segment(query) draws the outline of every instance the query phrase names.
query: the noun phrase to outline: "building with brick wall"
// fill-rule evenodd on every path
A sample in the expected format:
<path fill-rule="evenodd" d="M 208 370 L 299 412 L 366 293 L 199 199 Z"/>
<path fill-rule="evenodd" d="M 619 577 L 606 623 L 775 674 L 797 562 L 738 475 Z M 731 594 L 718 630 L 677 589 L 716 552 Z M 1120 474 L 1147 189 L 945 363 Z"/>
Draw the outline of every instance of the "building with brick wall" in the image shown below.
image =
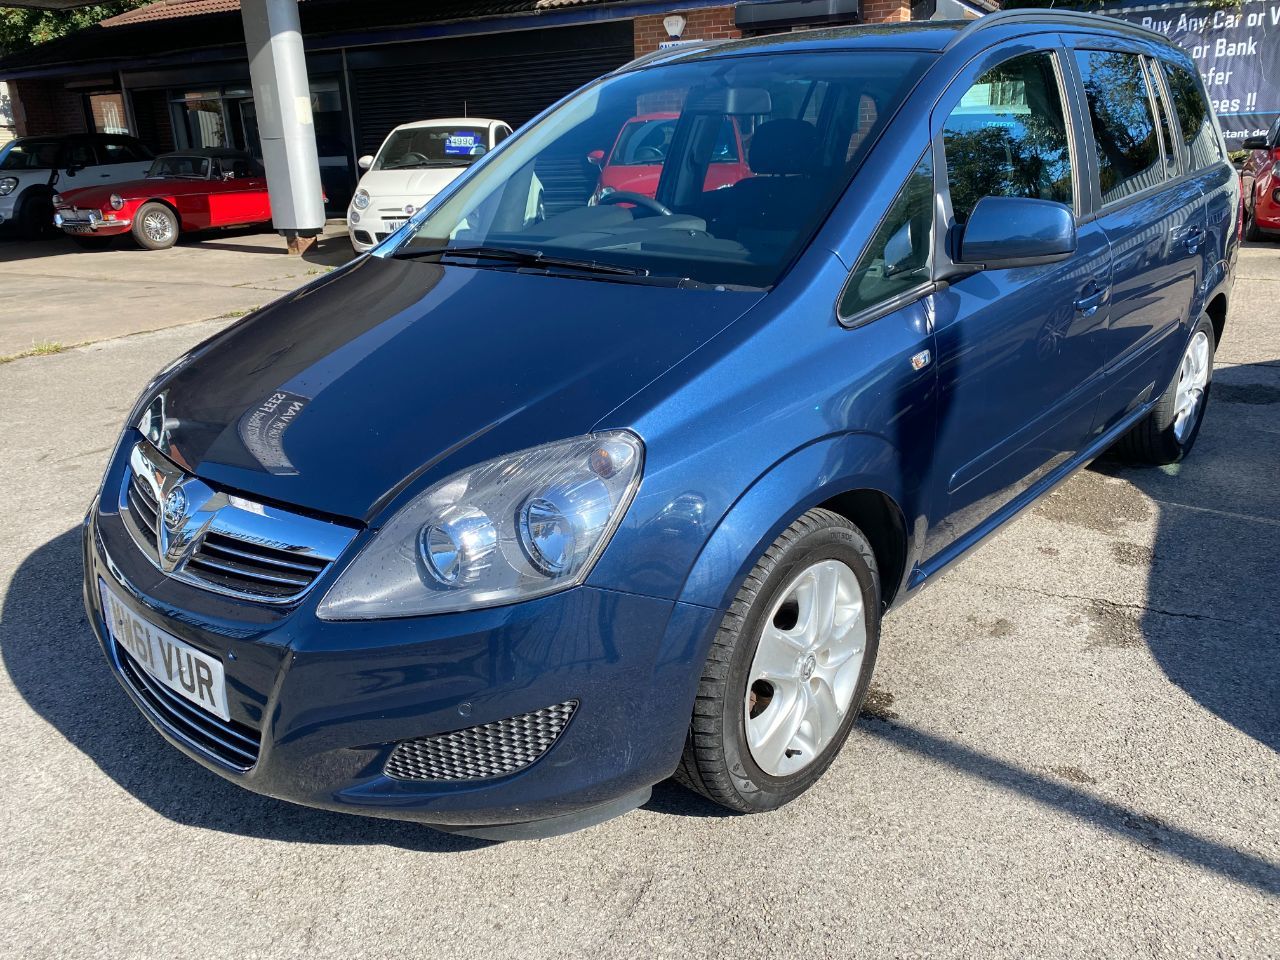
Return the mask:
<path fill-rule="evenodd" d="M 357 158 L 375 151 L 393 125 L 433 116 L 489 116 L 519 125 L 585 82 L 672 41 L 719 40 L 823 26 L 912 20 L 911 0 L 474 0 L 385 0 L 357 5 L 353 0 L 302 0 L 300 10 L 322 177 L 334 211 L 343 210 L 358 177 Z M 0 60 L 0 79 L 8 82 L 18 136 L 88 132 L 130 132 L 158 151 L 197 146 L 228 146 L 258 152 L 257 115 L 251 88 L 238 0 L 160 0 L 47 44 Z M 671 36 L 664 21 L 676 15 L 683 21 L 678 37 Z"/>

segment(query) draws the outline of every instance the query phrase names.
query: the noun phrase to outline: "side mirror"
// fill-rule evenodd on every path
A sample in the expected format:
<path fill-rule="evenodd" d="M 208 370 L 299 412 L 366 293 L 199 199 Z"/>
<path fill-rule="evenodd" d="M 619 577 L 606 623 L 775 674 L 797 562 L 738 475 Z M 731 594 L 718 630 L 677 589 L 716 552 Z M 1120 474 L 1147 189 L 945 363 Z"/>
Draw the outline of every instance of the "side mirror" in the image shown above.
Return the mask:
<path fill-rule="evenodd" d="M 922 258 L 914 255 L 912 239 L 912 222 L 908 221 L 888 239 L 884 249 L 884 265 L 883 272 L 885 277 L 891 277 L 919 267 Z"/>
<path fill-rule="evenodd" d="M 363 155 L 357 161 L 358 165 L 361 170 L 366 171 L 371 168 L 374 159 L 372 155 Z"/>
<path fill-rule="evenodd" d="M 1074 212 L 1064 204 L 1039 199 L 989 196 L 979 201 L 963 228 L 958 262 L 987 269 L 1002 269 L 1056 262 L 1070 257 L 1078 248 Z"/>
<path fill-rule="evenodd" d="M 1267 150 L 1268 146 L 1267 141 L 1265 136 L 1252 136 L 1245 139 L 1242 144 L 1241 149 L 1248 150 Z"/>
<path fill-rule="evenodd" d="M 68 176 L 73 177 L 81 170 L 84 169 L 84 164 L 72 163 L 67 165 L 66 172 Z"/>
<path fill-rule="evenodd" d="M 589 152 L 586 158 L 589 163 L 598 168 L 603 167 L 605 158 L 604 150 L 597 149 Z"/>

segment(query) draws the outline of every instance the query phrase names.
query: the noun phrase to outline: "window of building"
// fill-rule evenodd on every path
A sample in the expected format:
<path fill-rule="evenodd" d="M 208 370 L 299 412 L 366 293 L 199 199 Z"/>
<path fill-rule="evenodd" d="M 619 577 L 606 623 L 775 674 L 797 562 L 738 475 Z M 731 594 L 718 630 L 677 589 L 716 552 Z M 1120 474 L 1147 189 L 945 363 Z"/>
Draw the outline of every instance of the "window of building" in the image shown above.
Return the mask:
<path fill-rule="evenodd" d="M 1049 200 L 1071 205 L 1074 201 L 1071 154 L 1062 96 L 1052 53 L 1023 54 L 999 65 L 980 76 L 950 115 L 943 132 L 953 213 L 957 222 L 964 224 L 979 200 L 986 196 L 1021 197 Z"/>
<path fill-rule="evenodd" d="M 934 190 L 932 151 L 927 151 L 900 192 L 851 273 L 840 302 L 839 312 L 842 317 L 852 317 L 926 283 L 930 278 L 930 264 Z"/>
<path fill-rule="evenodd" d="M 1136 54 L 1105 51 L 1076 51 L 1076 58 L 1082 75 L 1098 159 L 1101 194 L 1104 204 L 1114 202 L 1162 182 L 1165 178 L 1151 96 L 1140 56 Z"/>
<path fill-rule="evenodd" d="M 88 93 L 85 98 L 93 129 L 97 133 L 127 135 L 131 133 L 127 121 L 123 96 L 120 92 Z"/>

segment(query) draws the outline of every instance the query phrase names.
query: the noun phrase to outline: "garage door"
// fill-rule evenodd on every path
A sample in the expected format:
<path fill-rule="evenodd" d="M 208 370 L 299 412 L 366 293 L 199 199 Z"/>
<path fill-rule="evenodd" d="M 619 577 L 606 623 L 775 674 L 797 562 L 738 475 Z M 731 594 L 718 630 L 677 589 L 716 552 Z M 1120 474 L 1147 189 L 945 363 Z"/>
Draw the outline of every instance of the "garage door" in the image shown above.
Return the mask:
<path fill-rule="evenodd" d="M 516 127 L 574 89 L 629 61 L 633 56 L 633 32 L 630 20 L 610 23 L 431 41 L 349 52 L 349 64 L 360 154 L 373 154 L 394 125 L 438 117 L 472 116 L 503 120 Z"/>

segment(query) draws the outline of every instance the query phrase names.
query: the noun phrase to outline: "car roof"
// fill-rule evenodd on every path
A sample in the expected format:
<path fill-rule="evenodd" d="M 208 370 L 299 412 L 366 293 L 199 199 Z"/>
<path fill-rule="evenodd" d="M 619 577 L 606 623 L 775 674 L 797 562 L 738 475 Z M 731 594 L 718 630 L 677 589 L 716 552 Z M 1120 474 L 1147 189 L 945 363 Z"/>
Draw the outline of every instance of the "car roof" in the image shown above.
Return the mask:
<path fill-rule="evenodd" d="M 479 117 L 442 118 L 414 121 L 397 126 L 394 130 L 415 129 L 449 126 L 469 126 L 482 127 L 505 122 Z"/>
<path fill-rule="evenodd" d="M 669 62 L 739 56 L 751 53 L 894 50 L 942 53 L 965 38 L 1001 26 L 1024 26 L 1027 32 L 1082 29 L 1106 35 L 1132 35 L 1169 46 L 1167 37 L 1123 20 L 1081 12 L 1034 8 L 999 11 L 971 20 L 936 20 L 823 28 L 732 40 L 701 41 L 644 55 L 621 68 L 618 72 Z"/>

